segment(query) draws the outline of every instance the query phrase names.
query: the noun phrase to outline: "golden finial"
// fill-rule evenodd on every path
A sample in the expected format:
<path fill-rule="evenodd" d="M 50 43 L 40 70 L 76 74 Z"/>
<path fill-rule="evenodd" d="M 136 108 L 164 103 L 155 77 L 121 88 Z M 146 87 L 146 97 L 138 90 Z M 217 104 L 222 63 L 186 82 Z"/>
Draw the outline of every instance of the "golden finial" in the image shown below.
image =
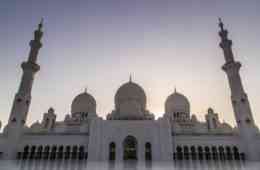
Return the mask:
<path fill-rule="evenodd" d="M 224 29 L 224 25 L 221 18 L 219 18 L 219 26 L 221 29 L 222 32 Z"/>
<path fill-rule="evenodd" d="M 38 26 L 38 29 L 40 32 L 43 26 L 43 21 L 44 21 L 42 17 L 41 20 Z"/>

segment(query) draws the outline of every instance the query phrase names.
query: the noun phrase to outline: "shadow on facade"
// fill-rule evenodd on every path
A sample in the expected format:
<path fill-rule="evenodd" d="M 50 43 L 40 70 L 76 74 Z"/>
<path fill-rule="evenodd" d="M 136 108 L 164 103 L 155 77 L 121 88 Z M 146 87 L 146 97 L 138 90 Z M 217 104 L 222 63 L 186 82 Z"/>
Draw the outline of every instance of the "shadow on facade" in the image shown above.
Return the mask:
<path fill-rule="evenodd" d="M 191 160 L 187 161 L 186 160 L 173 162 L 160 162 L 162 163 L 147 161 L 149 162 L 143 162 L 131 160 L 132 161 L 124 161 L 120 163 L 112 161 L 113 162 L 88 162 L 84 160 L 58 160 L 54 161 L 50 160 L 16 160 L 18 161 L 13 161 L 9 163 L 9 164 L 5 162 L 4 164 L 6 168 L 10 167 L 10 169 L 17 170 L 72 170 L 70 169 L 76 170 L 80 170 L 87 169 L 91 170 L 95 169 L 102 170 L 135 170 L 139 169 L 146 170 L 174 169 L 179 170 L 177 169 L 186 170 L 223 170 L 221 169 L 230 170 L 235 170 L 233 169 L 240 170 L 250 170 L 254 167 L 259 167 L 260 164 L 252 164 L 242 161 L 212 161 L 214 160 L 209 161 L 203 160 L 205 161 L 195 161 Z M 0 165 L 5 161 L 1 161 L 0 164 Z"/>

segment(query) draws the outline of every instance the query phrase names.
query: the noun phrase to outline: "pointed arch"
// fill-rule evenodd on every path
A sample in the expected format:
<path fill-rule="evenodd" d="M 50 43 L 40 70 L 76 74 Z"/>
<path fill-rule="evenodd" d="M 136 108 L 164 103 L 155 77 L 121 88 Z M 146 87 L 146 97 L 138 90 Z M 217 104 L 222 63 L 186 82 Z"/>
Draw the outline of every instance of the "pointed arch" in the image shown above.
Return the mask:
<path fill-rule="evenodd" d="M 123 160 L 136 160 L 138 159 L 137 154 L 138 148 L 138 144 L 137 139 L 133 136 L 127 136 L 123 142 L 123 151 L 124 149 L 123 156 Z"/>
<path fill-rule="evenodd" d="M 145 160 L 147 161 L 151 161 L 152 159 L 152 146 L 150 142 L 146 142 L 145 145 Z"/>
<path fill-rule="evenodd" d="M 65 155 L 65 159 L 69 159 L 70 158 L 71 148 L 68 144 L 66 147 Z"/>
<path fill-rule="evenodd" d="M 203 150 L 202 146 L 198 146 L 198 156 L 199 160 L 203 160 L 204 156 L 203 155 Z"/>
<path fill-rule="evenodd" d="M 212 159 L 214 160 L 218 160 L 218 156 L 217 147 L 216 146 L 212 146 L 211 151 L 212 149 Z"/>
<path fill-rule="evenodd" d="M 191 158 L 192 160 L 196 160 L 197 158 L 196 147 L 195 146 L 191 146 L 190 148 L 191 154 Z"/>
<path fill-rule="evenodd" d="M 182 147 L 181 146 L 177 146 L 176 149 L 177 154 L 177 158 L 178 160 L 182 160 L 183 158 L 183 154 Z"/>
<path fill-rule="evenodd" d="M 207 146 L 204 147 L 205 153 L 205 158 L 206 160 L 210 160 L 211 158 L 210 148 Z"/>
<path fill-rule="evenodd" d="M 110 142 L 109 147 L 109 159 L 110 161 L 114 161 L 116 158 L 116 146 L 115 142 Z"/>
<path fill-rule="evenodd" d="M 78 146 L 76 145 L 74 145 L 72 149 L 72 159 L 76 159 L 78 154 Z"/>
<path fill-rule="evenodd" d="M 43 150 L 43 146 L 41 145 L 37 147 L 36 158 L 37 159 L 41 159 Z"/>
<path fill-rule="evenodd" d="M 48 159 L 49 158 L 50 146 L 48 144 L 46 147 L 45 145 L 44 152 L 44 159 Z"/>
<path fill-rule="evenodd" d="M 29 145 L 26 145 L 24 148 L 23 153 L 23 157 L 22 155 L 23 159 L 27 159 L 29 154 L 29 149 L 30 149 Z"/>
<path fill-rule="evenodd" d="M 79 152 L 78 156 L 79 160 L 82 160 L 84 157 L 84 153 L 85 151 L 84 146 L 80 146 L 79 148 Z"/>
<path fill-rule="evenodd" d="M 189 147 L 188 146 L 184 146 L 184 150 L 183 148 L 184 152 L 184 156 L 185 160 L 189 160 Z"/>
<path fill-rule="evenodd" d="M 235 145 L 233 148 L 234 159 L 236 160 L 240 160 L 240 157 L 239 150 Z"/>
<path fill-rule="evenodd" d="M 55 160 L 56 158 L 57 146 L 55 145 L 53 145 L 51 151 L 50 158 L 51 160 Z"/>
<path fill-rule="evenodd" d="M 225 155 L 224 148 L 223 146 L 219 146 L 218 148 L 219 152 L 219 156 L 220 160 L 225 160 L 226 159 Z"/>

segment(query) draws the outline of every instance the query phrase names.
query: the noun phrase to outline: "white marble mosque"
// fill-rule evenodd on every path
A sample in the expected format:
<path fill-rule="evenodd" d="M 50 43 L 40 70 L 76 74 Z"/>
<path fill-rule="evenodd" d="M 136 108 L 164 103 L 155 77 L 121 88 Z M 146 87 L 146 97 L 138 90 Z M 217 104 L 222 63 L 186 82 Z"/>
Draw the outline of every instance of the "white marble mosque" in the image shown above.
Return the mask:
<path fill-rule="evenodd" d="M 72 159 L 94 161 L 121 161 L 126 160 L 151 161 L 206 160 L 260 160 L 260 138 L 258 128 L 255 124 L 248 97 L 243 87 L 239 72 L 242 63 L 235 60 L 232 51 L 232 42 L 228 37 L 228 33 L 220 19 L 219 24 L 220 29 L 219 34 L 221 40 L 220 46 L 224 54 L 225 63 L 221 69 L 226 73 L 231 92 L 231 99 L 236 122 L 236 127 L 232 127 L 227 123 L 220 121 L 217 113 L 210 107 L 205 115 L 205 121 L 201 121 L 197 120 L 196 115 L 191 113 L 190 106 L 191 105 L 187 97 L 175 90 L 165 101 L 165 112 L 162 117 L 155 119 L 154 115 L 149 111 L 146 105 L 147 101 L 145 90 L 131 79 L 120 86 L 115 95 L 114 100 L 115 106 L 105 119 L 96 114 L 96 108 L 98 104 L 93 96 L 86 91 L 76 96 L 73 100 L 71 106 L 71 114 L 66 115 L 63 121 L 57 121 L 54 108 L 50 108 L 47 112 L 43 114 L 42 120 L 35 122 L 29 127 L 26 122 L 31 101 L 31 95 L 33 84 L 35 74 L 41 69 L 37 61 L 38 53 L 42 45 L 41 41 L 43 34 L 42 21 L 34 33 L 34 38 L 30 43 L 30 53 L 27 61 L 23 62 L 21 66 L 23 73 L 18 91 L 15 95 L 8 122 L 0 136 L 0 159 L 41 159 L 46 160 L 65 159 Z"/>

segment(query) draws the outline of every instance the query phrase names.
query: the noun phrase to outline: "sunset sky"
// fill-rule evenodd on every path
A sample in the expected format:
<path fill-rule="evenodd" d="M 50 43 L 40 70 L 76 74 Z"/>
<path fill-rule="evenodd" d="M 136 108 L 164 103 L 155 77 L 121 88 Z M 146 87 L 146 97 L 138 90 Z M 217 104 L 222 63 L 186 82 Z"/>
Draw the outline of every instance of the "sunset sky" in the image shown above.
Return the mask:
<path fill-rule="evenodd" d="M 29 42 L 33 37 L 33 33 L 42 16 L 44 20 L 44 28 L 43 47 L 40 51 L 38 63 L 41 67 L 35 78 L 32 94 L 32 101 L 27 122 L 28 125 L 37 120 L 42 120 L 42 115 L 50 107 L 54 108 L 59 120 L 63 120 L 66 114 L 70 114 L 70 106 L 74 97 L 81 93 L 87 87 L 89 93 L 93 95 L 97 102 L 97 114 L 104 117 L 114 109 L 114 96 L 119 86 L 128 81 L 131 73 L 133 81 L 144 87 L 147 97 L 147 108 L 158 117 L 164 114 L 164 103 L 168 95 L 174 92 L 174 87 L 190 100 L 192 114 L 196 114 L 200 120 L 204 120 L 208 107 L 212 107 L 219 115 L 221 121 L 225 121 L 234 125 L 234 117 L 230 99 L 230 92 L 226 75 L 220 68 L 224 63 L 224 57 L 219 46 L 220 39 L 218 35 L 218 17 L 222 17 L 225 26 L 229 31 L 229 36 L 232 40 L 235 59 L 242 62 L 241 75 L 244 86 L 249 98 L 256 123 L 260 125 L 260 4 L 260 0 L 122 0 L 1 0 L 0 5 L 0 58 L 0 119 L 5 126 L 9 116 L 14 96 L 18 88 L 22 73 L 20 66 L 21 62 L 27 60 L 29 49 Z"/>

